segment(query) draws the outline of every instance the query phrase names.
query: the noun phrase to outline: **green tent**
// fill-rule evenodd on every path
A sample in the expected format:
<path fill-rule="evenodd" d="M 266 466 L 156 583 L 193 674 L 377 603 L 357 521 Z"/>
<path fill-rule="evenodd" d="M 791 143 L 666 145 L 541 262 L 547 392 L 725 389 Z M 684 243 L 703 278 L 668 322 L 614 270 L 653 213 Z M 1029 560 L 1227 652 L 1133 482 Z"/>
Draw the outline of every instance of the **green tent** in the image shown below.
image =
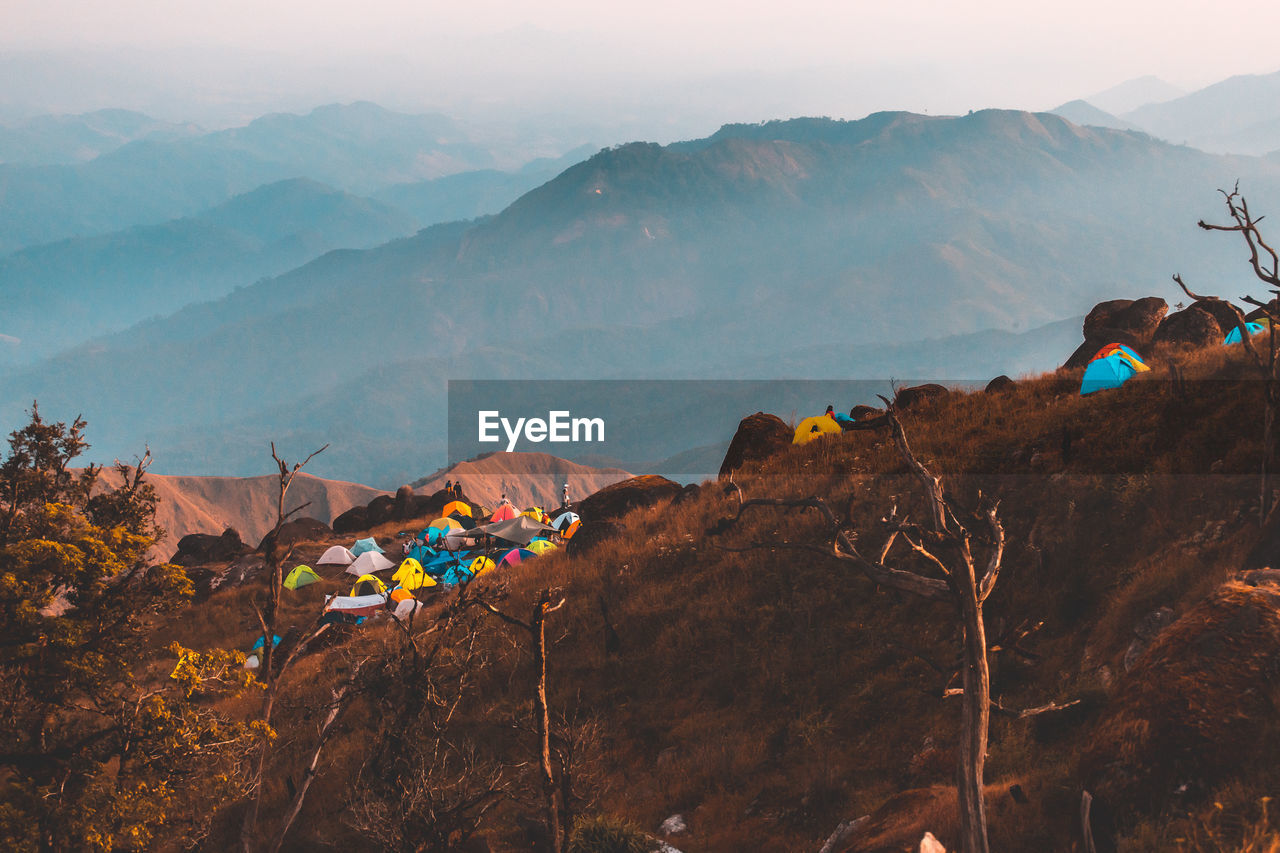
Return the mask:
<path fill-rule="evenodd" d="M 320 578 L 313 569 L 305 565 L 299 565 L 292 570 L 285 579 L 283 583 L 284 588 L 294 590 L 299 588 L 319 581 Z"/>

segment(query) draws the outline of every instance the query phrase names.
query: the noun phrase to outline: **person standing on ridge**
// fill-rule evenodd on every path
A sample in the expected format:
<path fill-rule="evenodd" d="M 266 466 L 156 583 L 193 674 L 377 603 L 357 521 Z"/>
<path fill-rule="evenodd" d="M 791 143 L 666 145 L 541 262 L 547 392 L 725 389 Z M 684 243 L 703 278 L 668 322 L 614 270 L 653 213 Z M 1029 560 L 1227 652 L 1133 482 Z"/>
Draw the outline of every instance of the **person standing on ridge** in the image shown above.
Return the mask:
<path fill-rule="evenodd" d="M 566 481 L 563 485 L 561 507 L 566 509 L 569 505 L 569 485 Z"/>

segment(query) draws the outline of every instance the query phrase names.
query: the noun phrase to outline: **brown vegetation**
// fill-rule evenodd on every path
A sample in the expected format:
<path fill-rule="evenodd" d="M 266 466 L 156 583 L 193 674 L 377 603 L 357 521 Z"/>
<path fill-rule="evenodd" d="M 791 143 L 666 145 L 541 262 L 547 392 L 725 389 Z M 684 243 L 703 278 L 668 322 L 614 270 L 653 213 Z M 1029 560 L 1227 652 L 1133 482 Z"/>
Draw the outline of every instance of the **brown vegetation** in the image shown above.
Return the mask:
<path fill-rule="evenodd" d="M 1212 814 L 1216 796 L 1245 821 L 1277 783 L 1273 760 L 1249 746 L 1256 730 L 1236 726 L 1265 707 L 1268 694 L 1216 696 L 1241 690 L 1257 652 L 1203 684 L 1225 716 L 1183 714 L 1161 696 L 1178 682 L 1142 676 L 1176 664 L 1177 625 L 1154 642 L 1127 676 L 1124 664 L 1137 627 L 1152 610 L 1172 608 L 1182 626 L 1222 598 L 1262 596 L 1262 589 L 1225 586 L 1256 539 L 1259 383 L 1238 381 L 1247 372 L 1242 356 L 1222 347 L 1182 355 L 1118 390 L 1078 397 L 1078 372 L 1021 381 L 1003 394 L 952 393 L 902 415 L 913 451 L 974 506 L 979 491 L 998 499 L 1009 544 L 1001 584 L 986 602 L 993 708 L 987 773 L 992 850 L 1080 850 L 1080 790 L 1098 780 L 1087 744 L 1124 742 L 1135 757 L 1194 731 L 1172 779 L 1188 771 L 1203 785 L 1177 794 L 1167 784 L 1101 785 L 1095 833 L 1125 849 L 1159 838 L 1167 848 Z M 840 821 L 876 813 L 881 849 L 901 849 L 927 827 L 952 849 L 955 817 L 891 805 L 896 794 L 924 788 L 953 803 L 951 748 L 957 739 L 956 623 L 947 604 L 924 602 L 851 575 L 837 560 L 780 548 L 735 554 L 718 548 L 705 532 L 736 507 L 737 497 L 715 486 L 626 511 L 614 534 L 577 557 L 571 553 L 533 560 L 508 574 L 479 579 L 472 592 L 506 610 L 534 599 L 539 589 L 562 588 L 567 602 L 547 626 L 547 701 L 553 748 L 572 756 L 575 813 L 617 815 L 651 831 L 672 812 L 686 815 L 689 831 L 671 840 L 683 850 L 816 850 Z M 487 798 L 456 831 L 484 833 L 494 849 L 527 849 L 542 822 L 529 653 L 493 618 L 448 616 L 455 593 L 437 593 L 412 630 L 434 665 L 405 663 L 414 657 L 400 631 L 373 624 L 345 631 L 301 656 L 280 684 L 279 738 L 264 780 L 263 815 L 285 810 L 313 752 L 333 692 L 359 655 L 386 685 L 429 682 L 448 718 L 448 756 L 431 752 L 442 717 L 398 706 L 372 687 L 353 698 L 335 727 L 285 850 L 323 845 L 401 849 L 382 837 L 372 816 L 396 815 L 388 839 L 415 838 L 427 809 L 462 804 L 466 791 Z M 734 475 L 748 494 L 824 495 L 850 531 L 875 531 L 886 506 L 923 517 L 908 471 L 881 433 L 848 432 L 745 464 Z M 259 630 L 248 587 L 218 591 L 156 634 L 194 647 L 248 647 Z M 824 524 L 812 515 L 746 516 L 731 537 L 737 542 L 814 540 Z M 342 576 L 285 595 L 278 614 L 281 626 L 313 624 L 323 592 L 342 588 Z M 1066 710 L 1024 719 L 1003 710 L 1082 700 Z M 372 785 L 369 767 L 385 767 L 405 784 Z M 222 815 L 223 841 L 233 838 L 239 815 Z M 412 523 L 391 523 L 373 532 L 387 540 Z M 307 561 L 325 544 L 304 545 L 294 557 Z"/>

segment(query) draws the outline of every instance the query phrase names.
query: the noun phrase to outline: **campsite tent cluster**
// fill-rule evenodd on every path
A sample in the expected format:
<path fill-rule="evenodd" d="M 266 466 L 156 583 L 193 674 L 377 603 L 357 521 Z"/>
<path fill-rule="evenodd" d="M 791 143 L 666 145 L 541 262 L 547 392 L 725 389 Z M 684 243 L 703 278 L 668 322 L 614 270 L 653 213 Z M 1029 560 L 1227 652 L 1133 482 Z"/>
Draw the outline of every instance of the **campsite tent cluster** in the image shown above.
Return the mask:
<path fill-rule="evenodd" d="M 1110 343 L 1103 347 L 1095 354 L 1086 367 L 1081 384 L 1080 395 L 1087 395 L 1095 392 L 1119 387 L 1138 373 L 1147 372 L 1150 368 L 1139 354 L 1128 346 L 1118 343 Z M 1246 322 L 1244 327 L 1250 336 L 1256 335 L 1268 330 L 1268 321 L 1265 317 Z M 1224 337 L 1223 344 L 1227 346 L 1242 343 L 1243 338 L 1239 327 L 1234 327 Z"/>
<path fill-rule="evenodd" d="M 473 506 L 455 500 L 444 507 L 441 515 L 408 541 L 401 563 L 392 562 L 374 538 L 357 539 L 349 548 L 337 544 L 327 549 L 315 564 L 319 566 L 345 566 L 345 573 L 355 577 L 348 595 L 327 596 L 322 621 L 356 623 L 372 615 L 390 610 L 401 618 L 421 606 L 417 599 L 422 590 L 446 589 L 466 583 L 487 572 L 516 565 L 554 551 L 574 536 L 582 523 L 577 513 L 561 511 L 553 520 L 540 506 L 521 511 L 507 502 L 477 520 Z M 296 565 L 284 579 L 283 586 L 292 591 L 319 581 L 320 575 L 308 565 Z"/>

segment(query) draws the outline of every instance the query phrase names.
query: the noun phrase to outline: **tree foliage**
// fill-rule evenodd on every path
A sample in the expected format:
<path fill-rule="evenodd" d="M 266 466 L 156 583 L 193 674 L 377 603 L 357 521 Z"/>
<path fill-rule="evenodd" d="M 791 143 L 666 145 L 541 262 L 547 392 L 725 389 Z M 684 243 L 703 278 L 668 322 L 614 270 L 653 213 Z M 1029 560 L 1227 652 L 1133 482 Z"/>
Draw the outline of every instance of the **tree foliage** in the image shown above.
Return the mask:
<path fill-rule="evenodd" d="M 95 490 L 99 469 L 93 466 L 74 474 L 70 463 L 88 447 L 81 417 L 69 423 L 46 421 L 33 403 L 30 423 L 10 435 L 8 454 L 0 465 L 0 780 L 0 847 L 12 850 L 80 850 L 145 849 L 154 845 L 161 826 L 167 839 L 198 839 L 208 804 L 236 792 L 234 752 L 248 730 L 205 707 L 210 692 L 245 687 L 241 655 L 218 651 L 199 653 L 174 646 L 177 666 L 149 646 L 147 627 L 161 614 L 185 604 L 193 585 L 178 566 L 149 564 L 147 553 L 160 533 L 154 522 L 156 495 L 145 474 L 149 453 L 132 466 L 116 463 L 124 482 L 119 488 Z M 185 807 L 200 800 L 204 808 Z"/>

